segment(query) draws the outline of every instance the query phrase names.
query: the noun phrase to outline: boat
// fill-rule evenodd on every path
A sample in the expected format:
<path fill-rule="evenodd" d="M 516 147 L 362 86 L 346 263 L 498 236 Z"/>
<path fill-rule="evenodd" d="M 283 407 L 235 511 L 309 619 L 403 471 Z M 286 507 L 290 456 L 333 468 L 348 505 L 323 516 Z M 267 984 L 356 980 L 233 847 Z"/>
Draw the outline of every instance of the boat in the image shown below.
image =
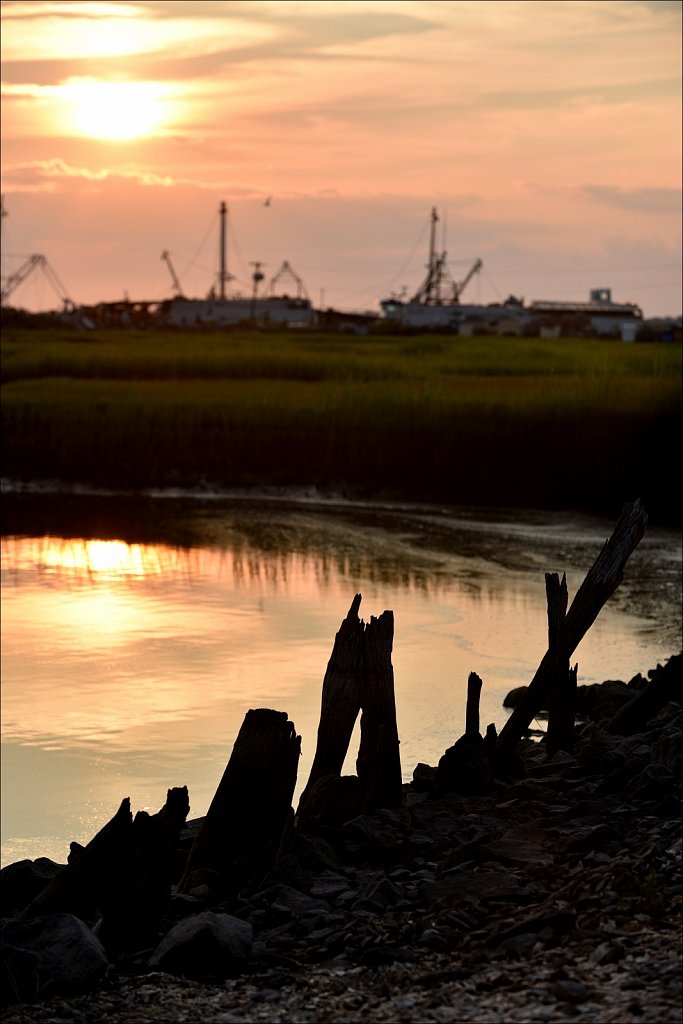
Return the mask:
<path fill-rule="evenodd" d="M 162 304 L 162 318 L 172 327 L 213 327 L 246 324 L 258 326 L 281 325 L 293 328 L 309 327 L 315 322 L 315 314 L 303 282 L 288 262 L 284 261 L 267 286 L 267 293 L 259 296 L 259 289 L 266 276 L 261 271 L 263 263 L 252 260 L 252 295 L 227 294 L 227 283 L 233 279 L 227 268 L 227 204 L 223 201 L 219 206 L 220 229 L 219 255 L 220 263 L 216 281 L 204 299 L 187 298 L 184 294 L 166 249 L 161 257 L 168 265 L 174 288 L 174 297 Z M 283 278 L 289 278 L 292 290 L 276 292 Z"/>
<path fill-rule="evenodd" d="M 436 251 L 436 233 L 439 217 L 436 208 L 432 208 L 431 217 L 427 275 L 414 295 L 407 300 L 401 295 L 394 295 L 380 302 L 385 319 L 405 326 L 426 328 L 441 327 L 455 327 L 474 310 L 487 310 L 490 315 L 491 307 L 481 306 L 464 306 L 461 301 L 462 294 L 471 281 L 482 269 L 483 263 L 480 258 L 475 259 L 462 281 L 454 280 L 449 270 L 446 251 Z"/>

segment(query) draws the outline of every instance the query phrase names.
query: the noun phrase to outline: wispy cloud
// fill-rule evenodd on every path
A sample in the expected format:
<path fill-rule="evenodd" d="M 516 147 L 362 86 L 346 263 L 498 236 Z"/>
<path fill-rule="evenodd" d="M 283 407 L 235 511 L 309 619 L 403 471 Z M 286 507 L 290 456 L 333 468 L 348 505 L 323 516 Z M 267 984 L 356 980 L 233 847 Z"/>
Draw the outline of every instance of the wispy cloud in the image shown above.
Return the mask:
<path fill-rule="evenodd" d="M 681 210 L 682 200 L 682 194 L 681 189 L 648 187 L 633 188 L 629 189 L 606 185 L 594 185 L 586 184 L 581 190 L 584 196 L 593 202 L 620 209 L 654 213 L 660 213 L 677 212 Z"/>
<path fill-rule="evenodd" d="M 3 177 L 4 187 L 9 187 L 19 191 L 54 191 L 61 182 L 67 182 L 76 179 L 88 183 L 99 183 L 113 181 L 124 181 L 133 182 L 143 186 L 168 189 L 172 187 L 189 185 L 196 188 L 204 189 L 215 188 L 215 185 L 207 182 L 138 170 L 112 169 L 92 169 L 85 167 L 71 165 L 58 156 L 47 159 L 11 165 L 3 167 Z"/>
<path fill-rule="evenodd" d="M 452 213 L 452 255 L 483 257 L 490 272 L 498 252 L 511 290 L 542 296 L 544 279 L 536 267 L 567 277 L 574 263 L 585 274 L 590 254 L 602 253 L 606 239 L 651 239 L 668 252 L 680 245 L 680 4 L 655 0 L 373 0 L 124 0 L 120 3 L 64 0 L 10 0 L 2 3 L 3 148 L 4 189 L 13 214 L 5 228 L 31 234 L 30 248 L 48 249 L 40 240 L 52 225 L 51 248 L 71 247 L 75 268 L 100 291 L 91 254 L 94 237 L 106 221 L 107 243 L 122 254 L 129 251 L 133 231 L 142 250 L 147 236 L 180 248 L 224 197 L 231 206 L 232 224 L 244 224 L 251 252 L 268 261 L 282 256 L 318 275 L 330 302 L 345 265 L 351 293 L 368 281 L 395 274 L 414 233 L 424 230 L 432 204 Z M 163 115 L 133 141 L 97 135 L 98 122 L 82 118 L 80 86 L 89 81 L 150 85 L 164 102 Z M 571 288 L 581 295 L 597 282 L 578 271 Z M 415 276 L 423 272 L 424 253 L 419 248 Z M 261 197 L 273 193 L 278 200 L 265 209 Z M 607 270 L 596 279 L 618 284 Z M 130 258 L 122 256 L 122 273 L 129 274 Z M 522 280 L 538 272 L 537 284 Z"/>

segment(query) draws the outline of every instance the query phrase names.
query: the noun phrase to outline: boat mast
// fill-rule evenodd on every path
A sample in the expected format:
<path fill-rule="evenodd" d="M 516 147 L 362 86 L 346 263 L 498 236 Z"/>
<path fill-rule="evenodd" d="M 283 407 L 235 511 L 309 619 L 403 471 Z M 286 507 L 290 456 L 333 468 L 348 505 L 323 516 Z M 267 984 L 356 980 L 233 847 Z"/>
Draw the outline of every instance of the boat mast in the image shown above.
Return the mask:
<path fill-rule="evenodd" d="M 220 254 L 219 291 L 219 296 L 221 300 L 225 300 L 226 296 L 226 283 L 228 276 L 226 258 L 226 233 L 227 207 L 225 201 L 222 201 L 219 208 L 220 222 Z"/>
<path fill-rule="evenodd" d="M 427 267 L 428 271 L 426 278 L 411 300 L 412 303 L 429 304 L 434 304 L 441 302 L 440 287 L 444 271 L 446 253 L 436 256 L 436 226 L 439 220 L 435 206 L 431 213 L 431 220 L 429 254 Z"/>

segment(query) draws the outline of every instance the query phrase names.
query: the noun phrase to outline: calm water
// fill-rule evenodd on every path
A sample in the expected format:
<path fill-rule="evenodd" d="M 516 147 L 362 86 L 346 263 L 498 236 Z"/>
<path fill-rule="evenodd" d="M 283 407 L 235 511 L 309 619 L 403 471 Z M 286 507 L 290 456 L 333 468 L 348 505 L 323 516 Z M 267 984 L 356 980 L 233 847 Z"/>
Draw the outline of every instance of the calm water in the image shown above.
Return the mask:
<path fill-rule="evenodd" d="M 506 721 L 502 700 L 510 688 L 529 681 L 546 649 L 545 571 L 567 572 L 570 601 L 615 523 L 571 518 L 455 515 L 442 510 L 327 507 L 303 503 L 162 499 L 135 502 L 81 497 L 62 502 L 50 497 L 6 508 L 2 552 L 2 863 L 45 855 L 64 863 L 71 839 L 84 843 L 112 816 L 124 796 L 130 796 L 134 810 L 159 808 L 170 786 L 188 785 L 192 818 L 206 812 L 248 708 L 270 707 L 286 711 L 303 739 L 296 798 L 306 782 L 315 747 L 322 681 L 336 632 L 356 592 L 362 594 L 361 615 L 366 619 L 392 608 L 396 620 L 393 659 L 403 774 L 409 780 L 418 761 L 434 764 L 464 729 L 467 675 L 474 670 L 483 678 L 481 725 Z M 681 546 L 678 534 L 650 529 L 627 565 L 626 579 L 575 654 L 581 683 L 630 678 L 667 659 L 681 647 Z M 353 773 L 358 739 L 355 734 L 345 770 Z"/>

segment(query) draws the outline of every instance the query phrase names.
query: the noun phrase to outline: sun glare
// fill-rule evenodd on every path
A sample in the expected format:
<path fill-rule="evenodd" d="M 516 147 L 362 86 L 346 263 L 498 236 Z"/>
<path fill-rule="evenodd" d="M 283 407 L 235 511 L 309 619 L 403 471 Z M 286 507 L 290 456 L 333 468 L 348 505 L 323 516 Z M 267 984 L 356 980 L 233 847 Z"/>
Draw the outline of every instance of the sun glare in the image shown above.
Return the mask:
<path fill-rule="evenodd" d="M 88 137 L 109 140 L 129 140 L 149 135 L 162 128 L 168 117 L 168 104 L 159 85 L 154 83 L 125 81 L 111 82 L 81 79 L 71 81 L 64 86 L 63 94 L 68 105 L 67 117 L 71 130 Z"/>

